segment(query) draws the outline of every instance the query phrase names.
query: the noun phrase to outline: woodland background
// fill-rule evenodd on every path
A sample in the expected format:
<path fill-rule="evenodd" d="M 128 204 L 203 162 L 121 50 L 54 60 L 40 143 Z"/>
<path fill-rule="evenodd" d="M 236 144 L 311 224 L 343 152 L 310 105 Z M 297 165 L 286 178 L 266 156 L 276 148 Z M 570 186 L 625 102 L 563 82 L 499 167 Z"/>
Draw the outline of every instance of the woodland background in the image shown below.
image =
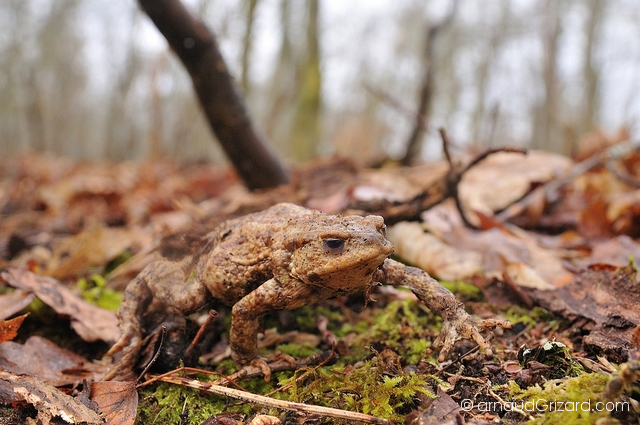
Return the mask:
<path fill-rule="evenodd" d="M 427 31 L 450 15 L 454 3 L 447 1 L 393 1 L 191 0 L 184 3 L 216 33 L 222 53 L 243 91 L 251 115 L 282 157 L 290 161 L 303 161 L 317 155 L 339 153 L 369 164 L 385 156 L 402 157 L 414 130 L 422 83 L 427 69 L 432 73 L 433 92 L 429 107 L 424 108 L 428 131 L 417 136 L 423 142 L 420 152 L 426 158 L 441 154 L 437 127 L 445 127 L 456 144 L 479 147 L 513 145 L 570 154 L 580 136 L 599 126 L 610 133 L 625 126 L 634 138 L 638 131 L 640 72 L 640 3 L 634 0 L 459 0 L 450 24 L 437 33 L 431 50 L 427 49 Z M 146 15 L 130 0 L 3 0 L 0 4 L 0 142 L 0 153 L 15 153 L 31 150 L 84 158 L 135 159 L 166 157 L 224 161 L 197 104 L 189 77 Z"/>

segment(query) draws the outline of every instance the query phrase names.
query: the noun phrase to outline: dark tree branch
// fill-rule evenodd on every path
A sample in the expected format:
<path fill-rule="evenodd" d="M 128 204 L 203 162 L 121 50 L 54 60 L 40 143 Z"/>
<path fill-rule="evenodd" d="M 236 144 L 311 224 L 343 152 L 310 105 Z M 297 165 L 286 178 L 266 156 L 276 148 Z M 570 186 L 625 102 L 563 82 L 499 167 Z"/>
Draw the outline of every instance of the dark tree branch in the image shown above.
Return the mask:
<path fill-rule="evenodd" d="M 195 90 L 211 127 L 229 158 L 249 189 L 274 187 L 288 182 L 288 176 L 278 159 L 267 147 L 262 137 L 258 134 L 249 117 L 233 80 L 221 55 L 214 35 L 203 22 L 192 16 L 178 0 L 139 0 L 140 5 L 166 39 L 191 76 Z"/>

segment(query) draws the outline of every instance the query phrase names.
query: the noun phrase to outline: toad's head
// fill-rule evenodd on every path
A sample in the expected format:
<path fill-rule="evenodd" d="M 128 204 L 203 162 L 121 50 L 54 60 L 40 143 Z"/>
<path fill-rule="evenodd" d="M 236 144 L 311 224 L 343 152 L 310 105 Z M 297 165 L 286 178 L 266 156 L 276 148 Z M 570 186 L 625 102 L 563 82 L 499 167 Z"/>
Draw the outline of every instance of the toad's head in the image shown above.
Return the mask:
<path fill-rule="evenodd" d="M 386 238 L 385 226 L 382 216 L 340 216 L 316 213 L 310 216 L 306 223 L 298 222 L 287 243 L 291 256 L 289 271 L 291 276 L 311 285 L 323 287 L 341 293 L 350 293 L 365 290 L 371 282 L 372 276 L 376 270 L 393 251 L 394 247 Z"/>

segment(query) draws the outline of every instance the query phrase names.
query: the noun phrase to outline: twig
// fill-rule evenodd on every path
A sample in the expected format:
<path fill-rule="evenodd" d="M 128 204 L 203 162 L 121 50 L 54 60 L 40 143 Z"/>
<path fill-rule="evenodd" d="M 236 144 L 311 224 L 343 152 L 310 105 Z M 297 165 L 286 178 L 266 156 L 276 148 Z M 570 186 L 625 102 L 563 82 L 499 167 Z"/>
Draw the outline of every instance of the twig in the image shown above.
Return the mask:
<path fill-rule="evenodd" d="M 207 317 L 204 322 L 200 327 L 198 331 L 193 339 L 185 351 L 185 358 L 188 358 L 195 347 L 201 340 L 210 324 L 218 317 L 218 313 L 214 309 L 210 309 Z"/>
<path fill-rule="evenodd" d="M 157 360 L 161 352 L 164 342 L 167 331 L 167 326 L 161 326 L 160 333 L 160 339 L 157 350 L 151 360 L 147 364 L 136 380 L 136 384 L 138 384 L 142 378 Z"/>
<path fill-rule="evenodd" d="M 535 418 L 534 417 L 522 410 L 516 407 L 512 404 L 510 404 L 504 400 L 490 388 L 487 388 L 488 393 L 498 401 L 501 405 L 505 407 L 505 410 L 511 410 L 518 413 L 529 420 L 533 420 Z"/>
<path fill-rule="evenodd" d="M 491 155 L 501 152 L 526 154 L 526 151 L 518 148 L 512 148 L 508 147 L 489 149 L 476 157 L 462 169 L 460 164 L 454 163 L 448 149 L 450 142 L 448 137 L 444 128 L 439 129 L 443 143 L 443 150 L 452 170 L 446 177 L 455 176 L 455 178 L 448 182 L 450 196 L 454 199 L 456 207 L 464 224 L 471 229 L 479 230 L 480 227 L 472 223 L 468 218 L 459 195 L 458 187 L 465 173 Z"/>
<path fill-rule="evenodd" d="M 288 360 L 284 359 L 269 362 L 268 366 L 271 372 L 275 372 L 295 369 L 295 370 L 310 366 L 310 365 L 325 364 L 336 358 L 334 351 L 325 351 L 325 352 L 309 356 L 303 359 L 294 359 L 295 365 L 292 365 Z M 251 365 L 247 365 L 237 372 L 218 381 L 218 385 L 228 385 L 236 382 L 240 380 L 254 377 L 263 376 L 263 372 L 261 368 Z"/>
<path fill-rule="evenodd" d="M 166 375 L 155 378 L 155 380 L 186 386 L 210 393 L 234 398 L 252 403 L 260 404 L 268 407 L 296 411 L 311 414 L 342 419 L 349 421 L 357 421 L 365 423 L 388 425 L 392 424 L 389 420 L 355 412 L 351 412 L 338 409 L 304 404 L 275 399 L 268 397 L 254 394 L 244 391 L 206 382 L 201 382 L 197 380 L 181 377 Z"/>
<path fill-rule="evenodd" d="M 574 165 L 565 175 L 550 181 L 536 188 L 518 201 L 494 216 L 496 220 L 504 222 L 522 213 L 529 205 L 534 200 L 536 200 L 542 191 L 547 202 L 552 202 L 557 199 L 559 189 L 570 182 L 575 178 L 601 164 L 605 164 L 610 161 L 619 158 L 636 149 L 640 148 L 640 140 L 636 140 L 623 143 L 612 146 L 598 154 L 596 154 L 579 163 Z"/>

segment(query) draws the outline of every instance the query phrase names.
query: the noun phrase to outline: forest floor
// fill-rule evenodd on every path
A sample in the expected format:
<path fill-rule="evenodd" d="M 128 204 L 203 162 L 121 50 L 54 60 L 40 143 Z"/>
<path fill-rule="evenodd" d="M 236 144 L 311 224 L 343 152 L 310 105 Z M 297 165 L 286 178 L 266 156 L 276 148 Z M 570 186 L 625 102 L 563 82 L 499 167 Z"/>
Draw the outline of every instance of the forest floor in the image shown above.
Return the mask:
<path fill-rule="evenodd" d="M 448 163 L 402 168 L 363 169 L 342 158 L 321 159 L 293 169 L 291 185 L 257 193 L 247 192 L 230 168 L 199 163 L 179 164 L 167 161 L 106 163 L 29 155 L 0 159 L 0 369 L 0 424 L 26 423 L 30 417 L 40 423 L 101 423 L 101 414 L 110 424 L 155 423 L 207 424 L 346 423 L 564 423 L 639 423 L 640 288 L 635 262 L 640 256 L 640 153 L 627 145 L 605 140 L 597 151 L 585 149 L 573 159 L 542 152 L 493 154 L 463 174 L 454 194 L 460 208 L 441 183 L 447 175 Z M 101 382 L 111 365 L 104 355 L 119 335 L 116 312 L 126 285 L 143 267 L 161 256 L 176 260 L 190 253 L 181 236 L 206 233 L 224 220 L 261 210 L 280 202 L 289 202 L 332 213 L 382 214 L 389 225 L 388 237 L 396 248 L 393 258 L 426 270 L 463 301 L 468 312 L 480 317 L 508 319 L 514 327 L 485 332 L 494 354 L 482 353 L 473 341 L 461 340 L 443 363 L 432 345 L 440 329 L 441 320 L 404 289 L 380 287 L 373 293 L 346 296 L 291 311 L 266 316 L 260 353 L 285 353 L 296 359 L 295 367 L 283 360 L 267 383 L 260 369 L 245 369 L 240 377 L 228 353 L 229 308 L 217 305 L 208 349 L 192 367 L 161 376 L 162 358 L 135 381 Z M 316 411 L 314 405 L 334 409 Z"/>

